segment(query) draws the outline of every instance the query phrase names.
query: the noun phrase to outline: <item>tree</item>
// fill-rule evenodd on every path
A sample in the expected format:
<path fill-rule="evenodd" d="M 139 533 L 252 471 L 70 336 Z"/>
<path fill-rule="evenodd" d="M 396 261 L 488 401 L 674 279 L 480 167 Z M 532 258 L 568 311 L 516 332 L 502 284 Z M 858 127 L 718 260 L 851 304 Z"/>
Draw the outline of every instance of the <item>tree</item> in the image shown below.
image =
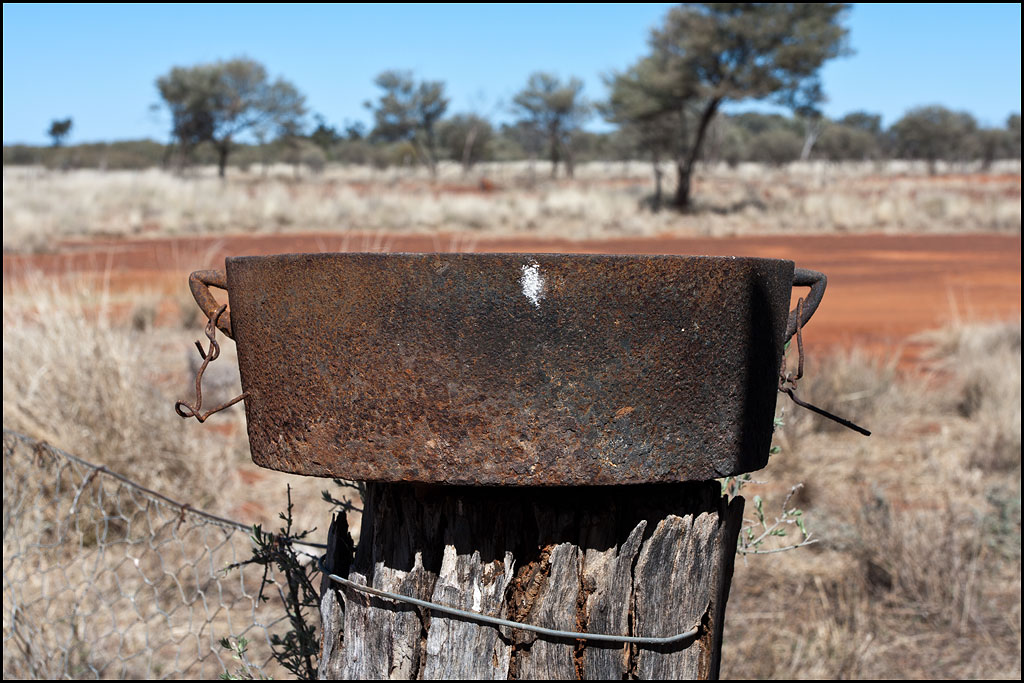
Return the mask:
<path fill-rule="evenodd" d="M 739 162 L 749 160 L 749 153 L 748 149 L 751 135 L 747 130 L 738 125 L 729 116 L 721 115 L 716 117 L 709 126 L 707 137 L 701 157 L 703 161 L 711 163 L 716 162 L 724 162 L 734 168 Z"/>
<path fill-rule="evenodd" d="M 1014 142 L 1012 132 L 1006 128 L 985 128 L 977 130 L 972 146 L 977 157 L 981 160 L 983 169 L 988 170 L 996 160 L 1012 158 L 1014 153 Z"/>
<path fill-rule="evenodd" d="M 797 110 L 810 112 L 822 97 L 818 72 L 825 61 L 846 53 L 845 40 L 848 30 L 840 24 L 848 5 L 840 3 L 808 4 L 776 3 L 753 4 L 693 3 L 670 9 L 661 27 L 653 31 L 650 39 L 651 59 L 667 79 L 645 85 L 651 98 L 661 102 L 666 111 L 692 109 L 698 112 L 693 122 L 685 115 L 679 116 L 674 147 L 678 179 L 674 203 L 679 210 L 690 208 L 691 180 L 710 123 L 725 101 L 770 100 Z"/>
<path fill-rule="evenodd" d="M 671 76 L 666 74 L 652 58 L 648 57 L 641 60 L 624 72 L 611 75 L 605 79 L 610 91 L 609 100 L 598 107 L 608 121 L 618 124 L 621 131 L 629 138 L 635 140 L 640 151 L 649 156 L 655 179 L 655 193 L 651 207 L 656 211 L 660 209 L 662 201 L 662 179 L 661 162 L 664 156 L 681 152 L 673 147 L 682 139 L 677 132 L 687 126 L 691 117 L 685 97 L 672 99 Z"/>
<path fill-rule="evenodd" d="M 780 114 L 766 114 L 758 112 L 745 112 L 729 117 L 730 121 L 738 127 L 753 135 L 761 134 L 771 130 L 784 129 L 797 136 L 801 136 L 803 128 L 799 120 L 788 118 Z"/>
<path fill-rule="evenodd" d="M 878 138 L 882 134 L 881 115 L 862 111 L 855 111 L 847 114 L 837 121 L 838 124 L 852 128 L 862 130 Z"/>
<path fill-rule="evenodd" d="M 239 58 L 189 67 L 176 67 L 157 80 L 157 88 L 171 115 L 173 136 L 186 154 L 199 143 L 210 142 L 217 151 L 219 174 L 224 177 L 229 155 L 236 138 L 248 132 L 263 139 L 269 129 L 291 135 L 301 128 L 305 112 L 305 98 L 292 83 L 281 78 L 271 82 L 263 65 L 251 59 Z"/>
<path fill-rule="evenodd" d="M 882 154 L 883 136 L 882 132 L 881 115 L 862 111 L 855 111 L 847 114 L 837 120 L 825 123 L 817 143 L 818 156 L 831 161 L 862 161 L 879 158 Z"/>
<path fill-rule="evenodd" d="M 863 127 L 839 122 L 834 122 L 826 125 L 820 137 L 816 148 L 818 155 L 831 161 L 862 161 L 877 158 L 879 153 L 878 137 Z"/>
<path fill-rule="evenodd" d="M 448 158 L 462 163 L 463 173 L 468 173 L 473 164 L 486 158 L 488 154 L 488 146 L 493 136 L 493 128 L 488 120 L 476 114 L 459 114 L 441 122 L 439 126 L 439 137 L 441 145 L 446 151 Z"/>
<path fill-rule="evenodd" d="M 513 111 L 520 117 L 519 122 L 534 130 L 537 136 L 546 139 L 552 166 L 552 178 L 556 177 L 558 162 L 564 159 L 567 176 L 571 178 L 574 170 L 572 136 L 590 115 L 591 105 L 582 98 L 583 82 L 574 77 L 563 83 L 559 78 L 549 73 L 535 72 L 529 78 L 527 84 L 513 99 Z"/>
<path fill-rule="evenodd" d="M 366 125 L 360 121 L 355 121 L 353 122 L 346 119 L 343 125 L 344 139 L 351 142 L 354 141 L 363 141 L 367 136 Z"/>
<path fill-rule="evenodd" d="M 367 101 L 366 106 L 373 110 L 375 125 L 370 137 L 387 142 L 407 141 L 412 144 L 421 161 L 427 165 L 432 176 L 436 178 L 436 125 L 447 109 L 450 100 L 444 95 L 444 83 L 440 81 L 423 81 L 417 84 L 409 71 L 390 70 L 382 73 L 375 79 L 375 84 L 383 90 L 375 106 Z"/>
<path fill-rule="evenodd" d="M 325 155 L 329 155 L 334 147 L 344 139 L 337 129 L 327 123 L 326 119 L 321 114 L 317 114 L 313 117 L 317 125 L 309 137 L 310 141 L 324 152 Z"/>
<path fill-rule="evenodd" d="M 809 159 L 813 148 L 825 126 L 826 120 L 820 106 L 826 100 L 820 87 L 820 83 L 815 83 L 811 88 L 800 92 L 796 101 L 790 103 L 796 118 L 803 126 L 803 141 L 799 157 L 802 162 Z"/>
<path fill-rule="evenodd" d="M 72 127 L 72 119 L 69 117 L 65 119 L 56 119 L 52 121 L 46 135 L 52 137 L 52 147 L 60 147 L 65 139 L 69 134 Z"/>
<path fill-rule="evenodd" d="M 966 112 L 955 112 L 939 105 L 931 105 L 910 110 L 889 129 L 895 153 L 901 158 L 923 160 L 928 163 L 929 172 L 934 175 L 938 161 L 961 161 L 973 156 L 977 124 L 973 116 Z"/>
<path fill-rule="evenodd" d="M 497 150 L 496 157 L 500 160 L 513 160 L 528 159 L 532 162 L 542 152 L 545 141 L 543 134 L 532 125 L 524 121 L 517 121 L 511 124 L 503 123 L 494 142 L 494 146 Z"/>
<path fill-rule="evenodd" d="M 806 148 L 806 138 L 786 127 L 773 127 L 754 134 L 747 142 L 748 158 L 753 161 L 779 166 L 803 158 L 803 152 Z"/>
<path fill-rule="evenodd" d="M 1010 150 L 1010 154 L 1011 158 L 1021 159 L 1021 118 L 1020 114 L 1011 114 L 1007 119 L 1006 127 L 1010 134 L 1011 145 Z"/>

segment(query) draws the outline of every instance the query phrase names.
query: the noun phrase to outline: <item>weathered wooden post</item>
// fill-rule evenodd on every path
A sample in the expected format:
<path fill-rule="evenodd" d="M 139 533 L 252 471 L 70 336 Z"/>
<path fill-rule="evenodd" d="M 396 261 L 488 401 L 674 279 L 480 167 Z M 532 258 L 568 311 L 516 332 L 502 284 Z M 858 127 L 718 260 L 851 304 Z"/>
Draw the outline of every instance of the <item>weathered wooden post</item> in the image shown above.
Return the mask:
<path fill-rule="evenodd" d="M 784 342 L 813 313 L 824 291 L 825 277 L 781 260 L 661 256 L 634 257 L 485 254 L 324 254 L 227 259 L 227 273 L 195 272 L 190 283 L 209 319 L 237 342 L 253 461 L 278 470 L 367 481 L 360 542 L 352 558 L 344 520 L 333 523 L 324 568 L 322 678 L 714 678 L 718 672 L 724 613 L 742 513 L 742 498 L 727 503 L 715 478 L 759 469 L 767 462 Z M 813 287 L 800 315 L 787 313 L 792 285 Z M 227 319 L 207 285 L 228 288 L 232 313 Z"/>
<path fill-rule="evenodd" d="M 716 482 L 560 489 L 527 489 L 370 484 L 359 547 L 351 567 L 338 569 L 351 581 L 442 605 L 566 631 L 645 637 L 695 633 L 668 645 L 645 645 L 545 636 L 437 612 L 335 585 L 324 593 L 324 647 L 320 668 L 320 678 L 368 679 L 395 678 L 559 679 L 706 678 L 717 675 L 725 605 L 742 511 L 741 500 L 725 505 Z M 349 533 L 342 522 L 332 533 Z"/>

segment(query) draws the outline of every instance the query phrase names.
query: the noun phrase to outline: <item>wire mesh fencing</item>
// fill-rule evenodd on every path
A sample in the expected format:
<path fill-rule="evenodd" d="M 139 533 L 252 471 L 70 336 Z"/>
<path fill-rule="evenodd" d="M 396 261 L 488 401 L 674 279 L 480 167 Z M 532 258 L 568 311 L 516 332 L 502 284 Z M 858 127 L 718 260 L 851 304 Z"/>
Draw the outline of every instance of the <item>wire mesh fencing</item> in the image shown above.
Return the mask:
<path fill-rule="evenodd" d="M 198 511 L 145 488 L 121 476 L 48 445 L 4 429 L 3 678 L 215 678 L 225 674 L 259 678 L 288 676 L 272 655 L 271 635 L 288 629 L 283 599 L 284 577 L 274 575 L 274 568 L 242 564 L 254 554 L 248 526 Z M 224 637 L 236 648 L 227 650 L 222 644 Z M 244 653 L 239 654 L 239 643 L 246 643 Z"/>

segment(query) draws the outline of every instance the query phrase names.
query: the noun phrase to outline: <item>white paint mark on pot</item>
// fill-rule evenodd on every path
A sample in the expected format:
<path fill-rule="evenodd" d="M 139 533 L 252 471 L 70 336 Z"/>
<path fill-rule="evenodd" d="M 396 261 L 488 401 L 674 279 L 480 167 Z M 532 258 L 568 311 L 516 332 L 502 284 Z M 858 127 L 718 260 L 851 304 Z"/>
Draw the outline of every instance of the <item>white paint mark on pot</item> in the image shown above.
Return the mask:
<path fill-rule="evenodd" d="M 544 288 L 545 282 L 543 278 L 540 274 L 539 265 L 535 262 L 531 262 L 533 263 L 521 266 L 522 274 L 520 281 L 524 295 L 535 307 L 539 308 L 541 299 L 544 297 Z"/>

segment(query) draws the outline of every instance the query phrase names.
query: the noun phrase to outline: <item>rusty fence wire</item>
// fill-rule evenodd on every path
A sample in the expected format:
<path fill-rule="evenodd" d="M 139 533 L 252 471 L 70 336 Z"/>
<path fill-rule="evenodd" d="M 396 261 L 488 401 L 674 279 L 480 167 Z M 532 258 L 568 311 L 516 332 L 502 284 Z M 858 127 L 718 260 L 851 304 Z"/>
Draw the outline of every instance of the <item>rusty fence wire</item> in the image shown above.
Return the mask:
<path fill-rule="evenodd" d="M 288 675 L 272 657 L 271 634 L 288 630 L 279 577 L 270 569 L 271 583 L 258 599 L 265 567 L 254 565 L 231 567 L 252 557 L 251 529 L 242 524 L 194 510 L 109 471 L 39 441 L 4 429 L 3 678 L 215 678 L 224 674 L 280 678 Z M 220 642 L 248 642 L 240 659 Z"/>

